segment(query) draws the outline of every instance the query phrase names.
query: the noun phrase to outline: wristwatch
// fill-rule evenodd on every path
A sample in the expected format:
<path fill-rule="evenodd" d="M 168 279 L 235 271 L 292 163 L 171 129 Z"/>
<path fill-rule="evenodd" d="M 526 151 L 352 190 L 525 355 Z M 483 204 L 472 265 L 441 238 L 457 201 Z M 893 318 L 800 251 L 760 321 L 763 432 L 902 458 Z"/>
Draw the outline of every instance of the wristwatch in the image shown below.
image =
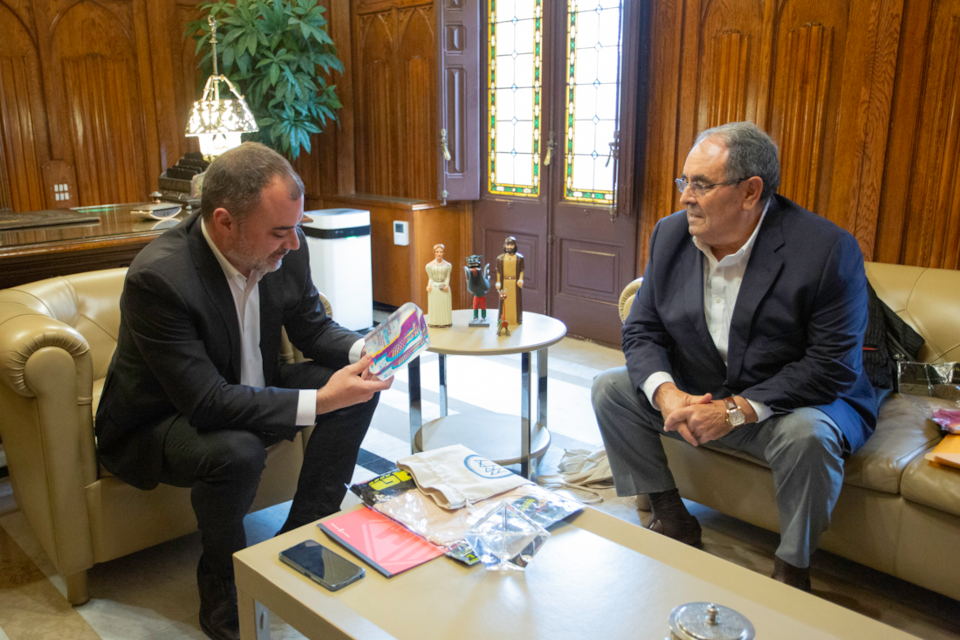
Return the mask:
<path fill-rule="evenodd" d="M 726 421 L 729 426 L 733 428 L 739 427 L 745 423 L 745 416 L 743 412 L 732 397 L 728 397 L 724 399 L 727 412 Z"/>

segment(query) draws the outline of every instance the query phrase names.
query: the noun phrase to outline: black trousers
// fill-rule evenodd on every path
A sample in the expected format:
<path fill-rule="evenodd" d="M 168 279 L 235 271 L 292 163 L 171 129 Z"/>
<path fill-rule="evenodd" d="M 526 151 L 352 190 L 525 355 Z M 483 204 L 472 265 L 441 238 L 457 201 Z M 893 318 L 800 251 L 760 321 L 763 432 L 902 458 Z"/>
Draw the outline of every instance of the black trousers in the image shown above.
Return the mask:
<path fill-rule="evenodd" d="M 201 535 L 204 569 L 226 577 L 233 577 L 232 554 L 246 546 L 243 519 L 254 499 L 266 461 L 266 449 L 273 441 L 252 431 L 228 430 L 199 433 L 183 416 L 174 418 L 164 442 L 164 457 L 161 481 L 168 484 L 191 488 L 191 498 Z M 367 431 L 378 401 L 376 396 L 370 401 L 318 416 L 314 430 L 308 441 L 295 495 L 288 518 L 280 531 L 291 529 L 338 511 L 355 468 L 360 445 Z M 281 387 L 309 389 L 322 387 L 335 371 L 310 363 L 300 363 L 281 367 Z"/>

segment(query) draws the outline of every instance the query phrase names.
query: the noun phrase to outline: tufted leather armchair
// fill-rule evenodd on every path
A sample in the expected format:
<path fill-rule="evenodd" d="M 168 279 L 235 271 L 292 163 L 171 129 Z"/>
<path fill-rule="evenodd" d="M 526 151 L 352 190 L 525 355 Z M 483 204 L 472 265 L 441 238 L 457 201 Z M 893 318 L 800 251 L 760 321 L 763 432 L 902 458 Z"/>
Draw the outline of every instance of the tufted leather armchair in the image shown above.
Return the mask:
<path fill-rule="evenodd" d="M 68 600 L 75 605 L 88 601 L 86 571 L 92 566 L 195 531 L 196 525 L 188 489 L 162 485 L 150 491 L 141 491 L 112 476 L 97 463 L 93 420 L 107 370 L 116 345 L 120 319 L 119 304 L 126 268 L 86 272 L 39 281 L 0 291 L 0 430 L 15 497 L 47 556 L 65 580 Z M 291 442 L 284 441 L 271 447 L 253 511 L 293 498 L 307 434 L 302 432 Z M 284 339 L 284 357 L 289 361 L 302 358 Z"/>

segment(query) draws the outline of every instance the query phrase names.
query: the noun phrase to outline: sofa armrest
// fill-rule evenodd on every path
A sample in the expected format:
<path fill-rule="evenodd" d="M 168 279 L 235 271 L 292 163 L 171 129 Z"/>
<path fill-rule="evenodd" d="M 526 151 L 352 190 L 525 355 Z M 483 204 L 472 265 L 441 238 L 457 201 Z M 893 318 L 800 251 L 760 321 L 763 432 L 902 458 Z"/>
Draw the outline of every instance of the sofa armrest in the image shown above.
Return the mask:
<path fill-rule="evenodd" d="M 27 363 L 32 356 L 43 349 L 50 347 L 65 350 L 73 359 L 89 354 L 89 346 L 85 338 L 74 328 L 49 316 L 38 313 L 25 306 L 12 303 L 1 303 L 0 308 L 0 378 L 13 392 L 26 397 L 35 397 L 35 392 L 26 384 L 25 375 Z"/>
<path fill-rule="evenodd" d="M 50 559 L 62 574 L 74 573 L 93 565 L 84 489 L 97 475 L 91 402 L 92 390 L 92 359 L 86 339 L 72 327 L 26 306 L 2 301 L 0 309 L 0 411 L 3 415 L 0 430 L 16 499 Z"/>
<path fill-rule="evenodd" d="M 640 276 L 626 285 L 620 295 L 618 306 L 619 315 L 622 323 L 629 313 L 637 293 L 642 284 L 643 278 Z"/>

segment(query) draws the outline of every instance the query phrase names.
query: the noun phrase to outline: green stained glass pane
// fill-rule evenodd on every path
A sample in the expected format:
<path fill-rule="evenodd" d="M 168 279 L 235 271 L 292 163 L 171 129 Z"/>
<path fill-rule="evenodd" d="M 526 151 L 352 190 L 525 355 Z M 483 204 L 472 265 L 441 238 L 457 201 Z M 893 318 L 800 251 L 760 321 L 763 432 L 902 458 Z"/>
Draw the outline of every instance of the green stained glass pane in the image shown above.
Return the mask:
<path fill-rule="evenodd" d="M 568 200 L 603 203 L 612 201 L 615 186 L 614 163 L 609 155 L 618 127 L 619 72 L 621 51 L 621 0 L 572 0 L 568 3 L 567 38 L 567 76 L 566 125 L 564 145 L 564 198 Z"/>
<path fill-rule="evenodd" d="M 540 45 L 542 40 L 542 0 L 498 0 L 489 2 L 488 25 L 488 53 L 489 67 L 487 91 L 489 116 L 488 131 L 488 191 L 496 193 L 535 197 L 539 195 L 539 152 L 542 54 Z"/>

